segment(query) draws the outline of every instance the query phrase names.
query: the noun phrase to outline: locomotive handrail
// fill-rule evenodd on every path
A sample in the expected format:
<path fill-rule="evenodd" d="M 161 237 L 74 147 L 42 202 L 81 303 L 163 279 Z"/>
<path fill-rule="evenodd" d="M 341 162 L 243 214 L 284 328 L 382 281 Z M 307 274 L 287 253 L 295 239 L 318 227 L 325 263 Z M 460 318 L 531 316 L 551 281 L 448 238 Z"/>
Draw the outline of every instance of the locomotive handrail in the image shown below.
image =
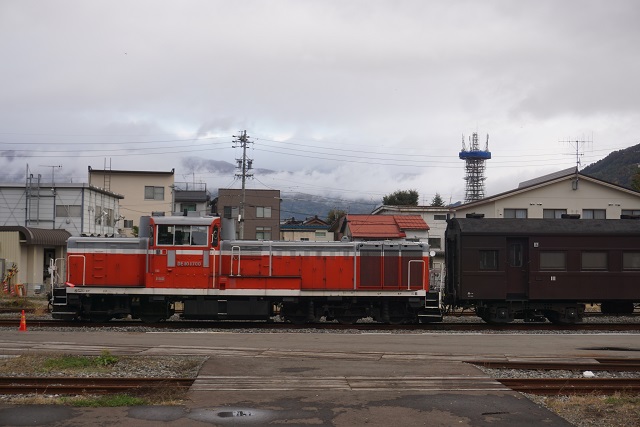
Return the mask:
<path fill-rule="evenodd" d="M 269 240 L 269 277 L 273 276 L 272 275 L 272 270 L 273 254 L 273 250 L 272 246 L 273 242 Z"/>
<path fill-rule="evenodd" d="M 240 272 L 241 254 L 241 247 L 238 245 L 234 246 L 233 245 L 231 249 L 230 270 L 230 275 L 233 276 L 233 267 L 234 253 L 237 248 L 238 263 L 238 267 L 237 276 L 240 276 Z"/>
<path fill-rule="evenodd" d="M 424 289 L 424 285 L 425 271 L 426 264 L 424 260 L 410 260 L 408 263 L 408 275 L 407 279 L 408 283 L 407 290 L 411 290 L 411 263 L 421 263 L 422 265 L 422 289 Z"/>
<path fill-rule="evenodd" d="M 50 260 L 51 278 L 51 283 L 54 287 L 61 283 L 61 271 L 67 271 L 64 269 L 65 263 L 65 258 L 56 258 Z M 60 267 L 57 266 L 60 265 Z"/>
<path fill-rule="evenodd" d="M 73 257 L 78 257 L 82 258 L 83 262 L 83 272 L 82 277 L 83 277 L 82 281 L 82 285 L 84 286 L 86 281 L 86 259 L 85 255 L 73 254 L 69 254 L 68 257 L 69 259 Z M 67 279 L 66 281 L 68 282 L 70 278 L 70 268 L 67 268 Z"/>

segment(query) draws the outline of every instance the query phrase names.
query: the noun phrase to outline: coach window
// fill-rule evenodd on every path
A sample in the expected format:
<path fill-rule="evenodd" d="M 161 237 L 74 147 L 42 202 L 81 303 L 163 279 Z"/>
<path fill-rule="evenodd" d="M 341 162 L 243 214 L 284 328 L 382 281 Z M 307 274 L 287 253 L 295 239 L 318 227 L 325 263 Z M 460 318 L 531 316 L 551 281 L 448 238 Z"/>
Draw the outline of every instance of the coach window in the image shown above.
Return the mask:
<path fill-rule="evenodd" d="M 608 270 L 608 256 L 607 252 L 582 252 L 581 257 L 581 262 L 582 270 Z"/>
<path fill-rule="evenodd" d="M 640 270 L 640 252 L 623 252 L 623 270 Z"/>
<path fill-rule="evenodd" d="M 510 245 L 509 252 L 509 263 L 511 267 L 523 267 L 523 255 L 522 244 L 514 244 Z"/>
<path fill-rule="evenodd" d="M 173 226 L 167 225 L 158 225 L 158 245 L 173 245 Z"/>
<path fill-rule="evenodd" d="M 191 231 L 191 245 L 195 245 L 202 246 L 207 245 L 207 236 L 208 226 L 192 226 Z"/>
<path fill-rule="evenodd" d="M 566 270 L 566 252 L 557 252 L 545 251 L 540 253 L 540 270 Z"/>
<path fill-rule="evenodd" d="M 480 261 L 479 270 L 498 270 L 498 250 L 480 250 L 479 253 L 480 257 Z"/>

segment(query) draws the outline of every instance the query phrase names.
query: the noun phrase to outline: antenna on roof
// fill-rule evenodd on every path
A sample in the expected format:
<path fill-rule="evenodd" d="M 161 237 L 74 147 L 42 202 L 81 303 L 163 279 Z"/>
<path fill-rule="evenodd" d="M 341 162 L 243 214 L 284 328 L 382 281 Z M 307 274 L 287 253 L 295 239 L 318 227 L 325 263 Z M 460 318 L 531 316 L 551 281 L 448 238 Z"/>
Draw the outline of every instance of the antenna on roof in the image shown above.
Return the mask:
<path fill-rule="evenodd" d="M 558 141 L 570 145 L 572 149 L 575 149 L 576 166 L 575 171 L 575 175 L 574 179 L 572 183 L 572 189 L 577 191 L 578 187 L 578 183 L 579 179 L 578 176 L 581 164 L 580 158 L 584 155 L 584 146 L 588 144 L 593 144 L 593 136 L 591 136 L 591 139 L 570 139 Z"/>

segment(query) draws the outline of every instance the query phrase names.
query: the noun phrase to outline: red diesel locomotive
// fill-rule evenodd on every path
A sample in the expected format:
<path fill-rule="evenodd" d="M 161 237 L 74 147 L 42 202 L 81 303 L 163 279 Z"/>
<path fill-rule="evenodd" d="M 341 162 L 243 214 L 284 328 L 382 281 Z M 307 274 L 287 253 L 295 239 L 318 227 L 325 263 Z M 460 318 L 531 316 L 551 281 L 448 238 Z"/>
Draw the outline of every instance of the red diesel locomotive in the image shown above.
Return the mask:
<path fill-rule="evenodd" d="M 54 286 L 52 294 L 53 319 L 103 321 L 130 316 L 148 322 L 165 320 L 177 313 L 185 319 L 238 320 L 268 320 L 278 315 L 287 320 L 298 323 L 318 321 L 322 317 L 350 324 L 367 316 L 384 323 L 405 323 L 436 321 L 441 319 L 437 296 L 429 294 L 428 273 L 428 245 L 420 242 L 288 242 L 225 240 L 221 238 L 221 219 L 217 217 L 145 217 L 140 226 L 141 238 L 71 237 L 68 242 L 64 286 Z"/>

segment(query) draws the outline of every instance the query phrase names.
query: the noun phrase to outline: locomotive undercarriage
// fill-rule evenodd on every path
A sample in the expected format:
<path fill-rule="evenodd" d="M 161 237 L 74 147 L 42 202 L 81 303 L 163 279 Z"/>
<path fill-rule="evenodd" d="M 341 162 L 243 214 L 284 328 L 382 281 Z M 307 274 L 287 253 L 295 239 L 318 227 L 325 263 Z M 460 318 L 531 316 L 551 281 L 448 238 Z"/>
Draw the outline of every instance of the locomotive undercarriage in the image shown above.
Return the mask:
<path fill-rule="evenodd" d="M 124 318 L 140 319 L 144 322 L 153 323 L 165 320 L 176 314 L 186 320 L 259 320 L 268 321 L 278 316 L 282 319 L 296 324 L 335 320 L 344 324 L 352 324 L 363 318 L 371 318 L 377 322 L 393 324 L 438 322 L 442 320 L 437 299 L 426 299 L 433 304 L 425 304 L 425 299 L 420 297 L 316 297 L 221 297 L 188 296 L 138 295 L 90 294 L 66 294 L 63 287 L 57 293 L 54 289 L 53 319 L 101 322 Z"/>
<path fill-rule="evenodd" d="M 481 319 L 490 324 L 500 324 L 509 323 L 517 319 L 521 319 L 527 322 L 544 322 L 546 319 L 555 324 L 574 324 L 582 321 L 585 308 L 584 304 L 573 302 L 546 302 L 534 303 L 526 301 L 481 301 L 479 302 L 474 302 L 476 313 Z"/>

